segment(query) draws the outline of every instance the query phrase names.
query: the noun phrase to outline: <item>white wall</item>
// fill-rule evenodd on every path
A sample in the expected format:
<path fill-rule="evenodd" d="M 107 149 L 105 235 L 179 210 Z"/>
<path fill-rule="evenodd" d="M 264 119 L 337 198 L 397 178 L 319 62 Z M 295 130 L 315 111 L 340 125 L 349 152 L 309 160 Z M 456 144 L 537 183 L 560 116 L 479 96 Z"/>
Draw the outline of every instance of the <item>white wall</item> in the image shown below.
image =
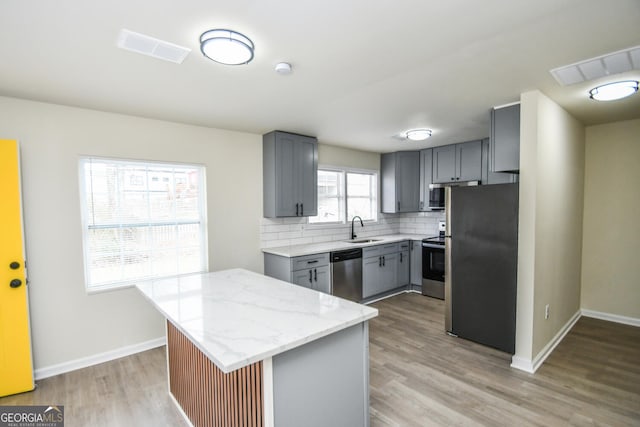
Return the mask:
<path fill-rule="evenodd" d="M 580 310 L 580 296 L 584 171 L 584 126 L 542 93 L 535 91 L 521 94 L 521 128 L 518 285 L 516 358 L 533 362 L 557 335 Z M 546 304 L 550 306 L 549 320 L 544 318 Z"/>
<path fill-rule="evenodd" d="M 581 301 L 583 309 L 634 319 L 640 325 L 640 263 L 637 258 L 640 253 L 640 222 L 637 215 L 640 210 L 640 191 L 637 186 L 640 181 L 640 120 L 626 121 L 587 127 L 586 132 L 585 198 Z"/>
<path fill-rule="evenodd" d="M 206 165 L 207 183 L 209 258 L 210 271 L 241 266 L 262 273 L 262 258 L 259 235 L 262 210 L 262 140 L 260 135 L 226 131 L 8 98 L 0 97 L 0 136 L 20 141 L 27 260 L 28 266 L 32 336 L 35 368 L 40 369 L 151 340 L 164 336 L 163 319 L 142 298 L 134 288 L 90 295 L 85 290 L 83 272 L 78 180 L 78 156 L 85 155 L 197 163 Z"/>

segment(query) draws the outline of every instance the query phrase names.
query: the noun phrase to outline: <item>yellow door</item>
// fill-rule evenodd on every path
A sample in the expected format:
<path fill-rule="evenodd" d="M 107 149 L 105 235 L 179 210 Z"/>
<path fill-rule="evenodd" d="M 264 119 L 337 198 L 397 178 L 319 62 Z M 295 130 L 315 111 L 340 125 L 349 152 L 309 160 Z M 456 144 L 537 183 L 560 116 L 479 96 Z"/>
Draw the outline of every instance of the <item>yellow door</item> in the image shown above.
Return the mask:
<path fill-rule="evenodd" d="M 34 389 L 26 279 L 22 224 L 18 143 L 12 140 L 0 140 L 0 397 Z"/>

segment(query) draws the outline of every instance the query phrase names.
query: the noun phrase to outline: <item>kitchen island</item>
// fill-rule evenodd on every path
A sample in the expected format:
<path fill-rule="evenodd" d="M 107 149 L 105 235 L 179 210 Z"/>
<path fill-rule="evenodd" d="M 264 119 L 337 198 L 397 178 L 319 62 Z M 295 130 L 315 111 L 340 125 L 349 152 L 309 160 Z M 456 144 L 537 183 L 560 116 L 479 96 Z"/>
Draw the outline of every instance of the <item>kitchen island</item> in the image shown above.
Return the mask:
<path fill-rule="evenodd" d="M 141 283 L 136 286 L 143 294 L 167 319 L 167 349 L 170 393 L 188 420 L 195 426 L 335 426 L 369 426 L 368 377 L 368 320 L 377 316 L 377 310 L 309 289 L 304 288 L 242 269 L 234 269 Z"/>

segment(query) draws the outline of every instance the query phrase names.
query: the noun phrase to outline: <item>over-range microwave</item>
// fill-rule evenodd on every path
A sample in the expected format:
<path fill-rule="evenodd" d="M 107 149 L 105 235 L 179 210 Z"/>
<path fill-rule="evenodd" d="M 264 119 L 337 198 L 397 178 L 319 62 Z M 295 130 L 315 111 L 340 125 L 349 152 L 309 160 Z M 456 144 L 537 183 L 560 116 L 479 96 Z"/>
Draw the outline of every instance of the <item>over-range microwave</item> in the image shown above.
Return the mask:
<path fill-rule="evenodd" d="M 457 182 L 442 184 L 429 184 L 429 202 L 428 207 L 432 210 L 444 210 L 446 206 L 445 205 L 445 188 L 453 186 L 476 186 L 480 184 L 480 181 L 460 181 L 462 182 Z"/>

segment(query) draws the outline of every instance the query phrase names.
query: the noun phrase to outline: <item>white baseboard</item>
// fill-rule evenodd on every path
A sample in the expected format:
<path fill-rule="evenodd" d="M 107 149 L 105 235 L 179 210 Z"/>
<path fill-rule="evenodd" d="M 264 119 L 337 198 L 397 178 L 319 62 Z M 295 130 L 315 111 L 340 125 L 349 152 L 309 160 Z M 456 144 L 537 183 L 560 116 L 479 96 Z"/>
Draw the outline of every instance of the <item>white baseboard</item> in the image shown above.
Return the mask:
<path fill-rule="evenodd" d="M 530 373 L 534 373 L 535 372 L 533 364 L 531 360 L 513 355 L 512 358 L 511 367 L 516 369 Z"/>
<path fill-rule="evenodd" d="M 166 336 L 148 341 L 123 347 L 106 352 L 46 367 L 36 369 L 34 373 L 35 375 L 35 380 L 38 380 L 61 374 L 83 368 L 113 360 L 158 347 L 162 346 L 166 344 Z"/>
<path fill-rule="evenodd" d="M 533 360 L 519 357 L 514 355 L 512 359 L 511 367 L 530 373 L 535 373 L 535 372 L 563 339 L 579 319 L 581 317 L 582 311 L 578 310 L 572 317 L 558 332 L 536 356 Z"/>
<path fill-rule="evenodd" d="M 583 316 L 608 321 L 629 325 L 637 327 L 640 327 L 640 319 L 638 318 L 629 317 L 620 315 L 603 312 L 594 311 L 592 310 L 582 309 L 581 311 Z"/>

